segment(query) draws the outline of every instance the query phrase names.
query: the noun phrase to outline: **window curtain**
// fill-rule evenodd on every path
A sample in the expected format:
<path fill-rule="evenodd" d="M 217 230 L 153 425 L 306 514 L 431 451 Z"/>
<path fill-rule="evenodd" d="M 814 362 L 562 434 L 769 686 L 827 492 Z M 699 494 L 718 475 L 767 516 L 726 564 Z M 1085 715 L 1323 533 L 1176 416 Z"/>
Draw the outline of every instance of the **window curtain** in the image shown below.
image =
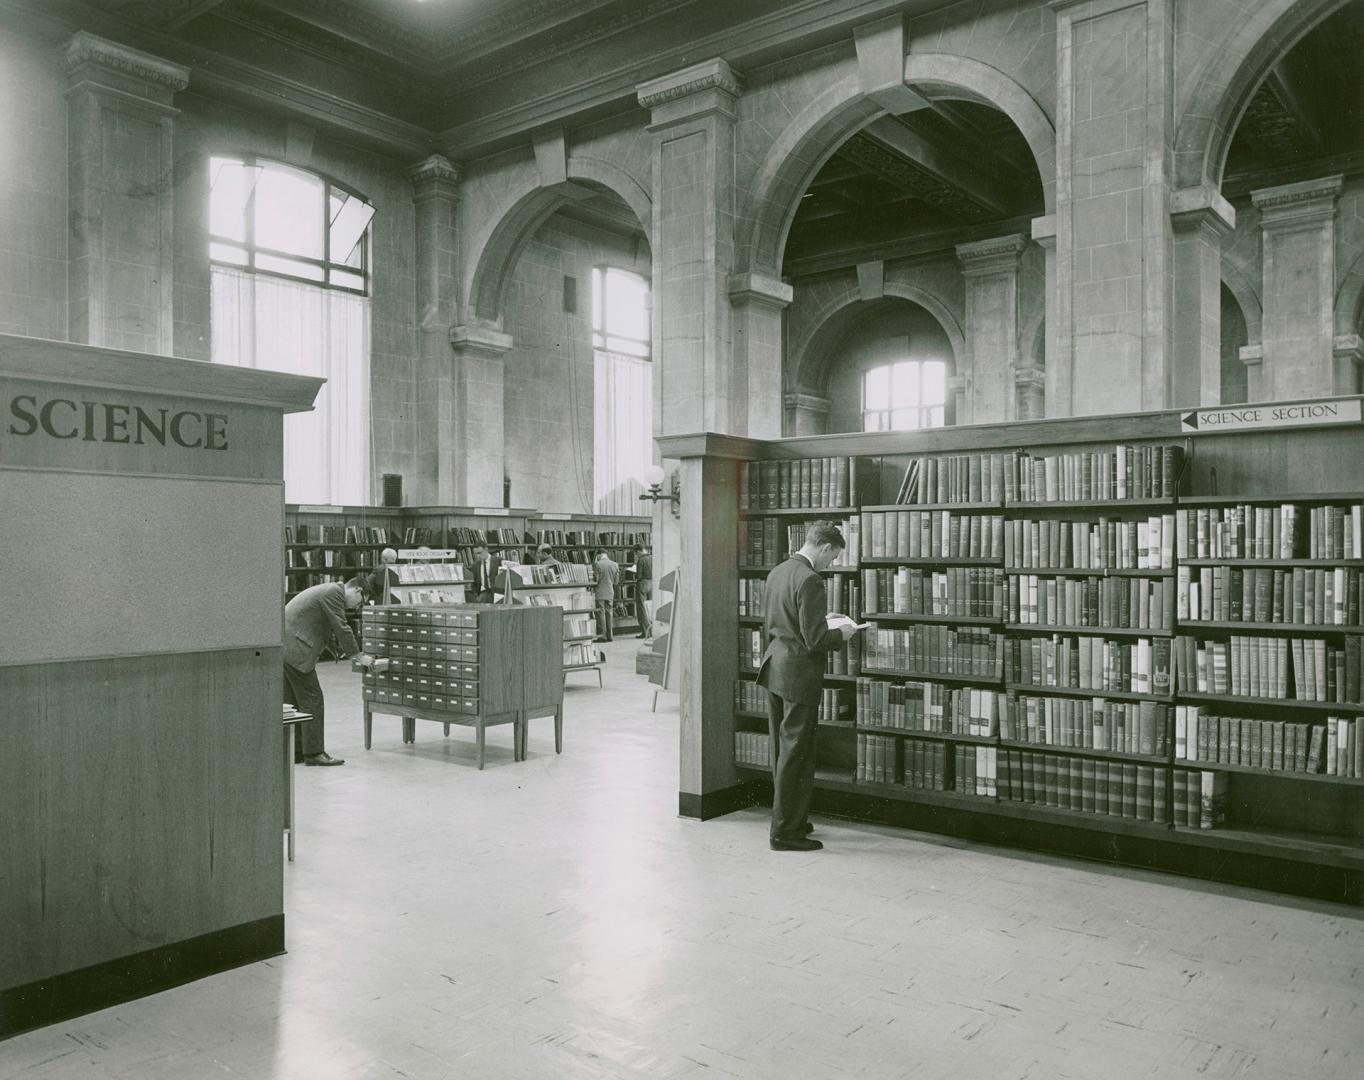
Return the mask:
<path fill-rule="evenodd" d="M 594 404 L 594 492 L 595 512 L 602 514 L 637 515 L 643 512 L 638 497 L 645 490 L 640 477 L 653 461 L 652 366 L 651 361 L 598 349 L 595 353 Z"/>
<path fill-rule="evenodd" d="M 370 504 L 369 402 L 370 317 L 368 297 L 214 265 L 212 269 L 212 362 L 326 378 L 311 412 L 284 416 L 284 457 L 285 499 L 293 503 L 348 505 Z"/>

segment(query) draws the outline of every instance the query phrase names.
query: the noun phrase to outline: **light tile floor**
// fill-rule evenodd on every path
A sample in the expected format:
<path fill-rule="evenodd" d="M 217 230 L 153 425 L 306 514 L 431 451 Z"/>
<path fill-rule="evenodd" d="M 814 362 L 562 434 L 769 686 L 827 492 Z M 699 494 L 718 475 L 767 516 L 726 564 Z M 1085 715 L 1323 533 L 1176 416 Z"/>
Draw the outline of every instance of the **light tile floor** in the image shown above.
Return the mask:
<path fill-rule="evenodd" d="M 339 665 L 322 672 L 329 706 L 329 749 L 350 759 L 342 770 L 298 769 L 299 861 L 286 869 L 287 956 L 0 1043 L 0 1079 L 187 1080 L 221 1076 L 289 1080 L 572 1080 L 576 1078 L 927 1078 L 931 1080 L 1124 1080 L 1128 1078 L 1358 1078 L 1364 1071 L 1364 928 L 1359 911 L 828 819 L 816 822 L 828 849 L 811 855 L 768 852 L 766 814 L 757 808 L 703 824 L 676 817 L 677 698 L 648 713 L 652 689 L 633 672 L 634 639 L 614 643 L 604 692 L 586 672 L 570 677 L 564 755 L 553 755 L 551 721 L 533 722 L 528 762 L 513 764 L 509 728 L 490 734 L 488 767 L 476 772 L 471 732 L 419 722 L 416 747 L 402 745 L 397 718 L 378 718 L 374 751 L 362 750 L 357 677 Z"/>

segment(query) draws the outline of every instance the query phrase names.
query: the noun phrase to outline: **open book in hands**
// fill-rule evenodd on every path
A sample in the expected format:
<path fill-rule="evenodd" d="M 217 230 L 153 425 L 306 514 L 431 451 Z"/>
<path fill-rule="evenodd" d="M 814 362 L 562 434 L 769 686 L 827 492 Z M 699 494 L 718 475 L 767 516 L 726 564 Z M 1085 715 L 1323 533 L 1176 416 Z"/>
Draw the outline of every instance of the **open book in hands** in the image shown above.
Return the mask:
<path fill-rule="evenodd" d="M 872 624 L 868 623 L 858 623 L 845 614 L 832 613 L 825 616 L 828 629 L 839 630 L 847 626 L 859 631 L 867 628 Z"/>

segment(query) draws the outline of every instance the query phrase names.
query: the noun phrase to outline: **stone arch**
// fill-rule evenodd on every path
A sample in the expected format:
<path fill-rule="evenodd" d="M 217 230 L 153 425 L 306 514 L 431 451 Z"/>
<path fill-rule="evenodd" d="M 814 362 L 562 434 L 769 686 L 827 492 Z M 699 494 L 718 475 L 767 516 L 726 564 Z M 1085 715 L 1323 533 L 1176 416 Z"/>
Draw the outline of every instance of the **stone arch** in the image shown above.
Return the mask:
<path fill-rule="evenodd" d="M 1263 311 L 1260 297 L 1253 284 L 1243 272 L 1224 259 L 1221 268 L 1222 282 L 1235 299 L 1241 311 L 1246 326 L 1248 344 L 1256 344 L 1262 340 L 1262 327 Z"/>
<path fill-rule="evenodd" d="M 849 76 L 825 90 L 788 123 L 768 152 L 752 186 L 750 221 L 737 246 L 736 258 L 739 271 L 779 277 L 785 243 L 800 198 L 817 172 L 848 136 L 886 111 L 863 93 L 858 76 Z M 991 106 L 1010 116 L 1030 146 L 1041 180 L 1046 214 L 1055 212 L 1056 136 L 1052 121 L 1023 87 L 996 68 L 976 60 L 944 54 L 926 53 L 906 56 L 903 80 L 927 96 L 968 100 Z"/>
<path fill-rule="evenodd" d="M 1222 40 L 1194 80 L 1194 88 L 1182 112 L 1176 130 L 1175 177 L 1177 190 L 1206 184 L 1219 189 L 1230 143 L 1254 92 L 1272 66 L 1310 30 L 1350 0 L 1257 0 Z"/>
<path fill-rule="evenodd" d="M 1360 253 L 1355 259 L 1343 277 L 1336 293 L 1334 311 L 1334 334 L 1339 335 L 1348 335 L 1360 333 L 1361 323 L 1364 319 L 1364 253 Z"/>
<path fill-rule="evenodd" d="M 790 388 L 797 391 L 818 394 L 824 392 L 829 374 L 825 346 L 850 328 L 857 318 L 859 305 L 865 302 L 855 286 L 851 286 L 845 291 L 832 297 L 823 304 L 812 320 L 814 328 L 788 364 L 792 382 Z M 953 352 L 953 367 L 959 364 L 964 354 L 964 335 L 960 321 L 948 306 L 930 292 L 910 284 L 886 282 L 879 300 L 887 298 L 908 300 L 926 310 L 941 327 Z"/>
<path fill-rule="evenodd" d="M 604 190 L 617 196 L 633 211 L 647 239 L 651 234 L 652 201 L 648 191 L 634 177 L 608 161 L 585 155 L 567 157 L 565 182 L 547 185 L 535 181 L 524 184 L 512 192 L 497 215 L 497 223 L 488 235 L 475 262 L 469 290 L 470 319 L 481 323 L 500 325 L 505 290 L 522 250 L 533 234 L 553 214 L 588 188 Z"/>

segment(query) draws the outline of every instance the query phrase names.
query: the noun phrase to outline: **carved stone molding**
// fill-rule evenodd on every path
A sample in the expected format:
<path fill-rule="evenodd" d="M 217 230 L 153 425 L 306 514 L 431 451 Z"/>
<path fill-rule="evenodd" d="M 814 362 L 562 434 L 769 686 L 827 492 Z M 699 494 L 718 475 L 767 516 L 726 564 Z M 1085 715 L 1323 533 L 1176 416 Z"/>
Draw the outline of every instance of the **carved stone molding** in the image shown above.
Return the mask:
<path fill-rule="evenodd" d="M 794 293 L 791 286 L 780 280 L 754 273 L 732 274 L 728 281 L 730 300 L 735 303 L 758 303 L 780 308 L 788 306 L 792 301 Z"/>
<path fill-rule="evenodd" d="M 1046 380 L 1045 369 L 1033 367 L 1022 367 L 1015 369 L 1014 376 L 1015 385 L 1020 388 L 1045 388 Z"/>
<path fill-rule="evenodd" d="M 1200 187 L 1180 189 L 1171 193 L 1170 210 L 1172 224 L 1177 229 L 1189 229 L 1207 226 L 1221 236 L 1235 228 L 1236 217 L 1234 208 L 1217 190 L 1205 185 Z"/>
<path fill-rule="evenodd" d="M 1242 363 L 1248 368 L 1262 366 L 1264 357 L 1262 342 L 1239 347 L 1238 356 Z"/>
<path fill-rule="evenodd" d="M 828 397 L 800 392 L 788 392 L 783 397 L 784 406 L 788 409 L 799 409 L 808 412 L 827 416 L 831 411 L 831 401 Z"/>
<path fill-rule="evenodd" d="M 417 198 L 432 197 L 454 198 L 458 192 L 459 167 L 441 154 L 433 154 L 410 168 L 409 172 Z"/>
<path fill-rule="evenodd" d="M 190 69 L 152 55 L 97 36 L 86 31 L 79 31 L 69 39 L 62 53 L 67 73 L 74 73 L 86 65 L 95 65 L 177 92 L 185 89 L 189 83 Z"/>
<path fill-rule="evenodd" d="M 674 73 L 640 84 L 637 89 L 637 95 L 640 106 L 651 110 L 661 105 L 707 91 L 716 90 L 735 98 L 742 92 L 742 84 L 738 76 L 723 59 L 715 58 L 691 66 Z"/>
<path fill-rule="evenodd" d="M 514 343 L 512 336 L 490 327 L 471 324 L 450 327 L 449 342 L 455 352 L 471 354 L 493 359 L 500 357 L 512 348 Z"/>
<path fill-rule="evenodd" d="M 1251 191 L 1251 199 L 1260 212 L 1262 228 L 1269 229 L 1278 226 L 1292 226 L 1315 223 L 1329 219 L 1334 215 L 1336 201 L 1343 187 L 1343 174 L 1328 177 Z"/>
<path fill-rule="evenodd" d="M 1027 241 L 1021 234 L 1011 234 L 1004 236 L 958 245 L 955 250 L 964 272 L 968 276 L 1002 272 L 1016 271 Z"/>

